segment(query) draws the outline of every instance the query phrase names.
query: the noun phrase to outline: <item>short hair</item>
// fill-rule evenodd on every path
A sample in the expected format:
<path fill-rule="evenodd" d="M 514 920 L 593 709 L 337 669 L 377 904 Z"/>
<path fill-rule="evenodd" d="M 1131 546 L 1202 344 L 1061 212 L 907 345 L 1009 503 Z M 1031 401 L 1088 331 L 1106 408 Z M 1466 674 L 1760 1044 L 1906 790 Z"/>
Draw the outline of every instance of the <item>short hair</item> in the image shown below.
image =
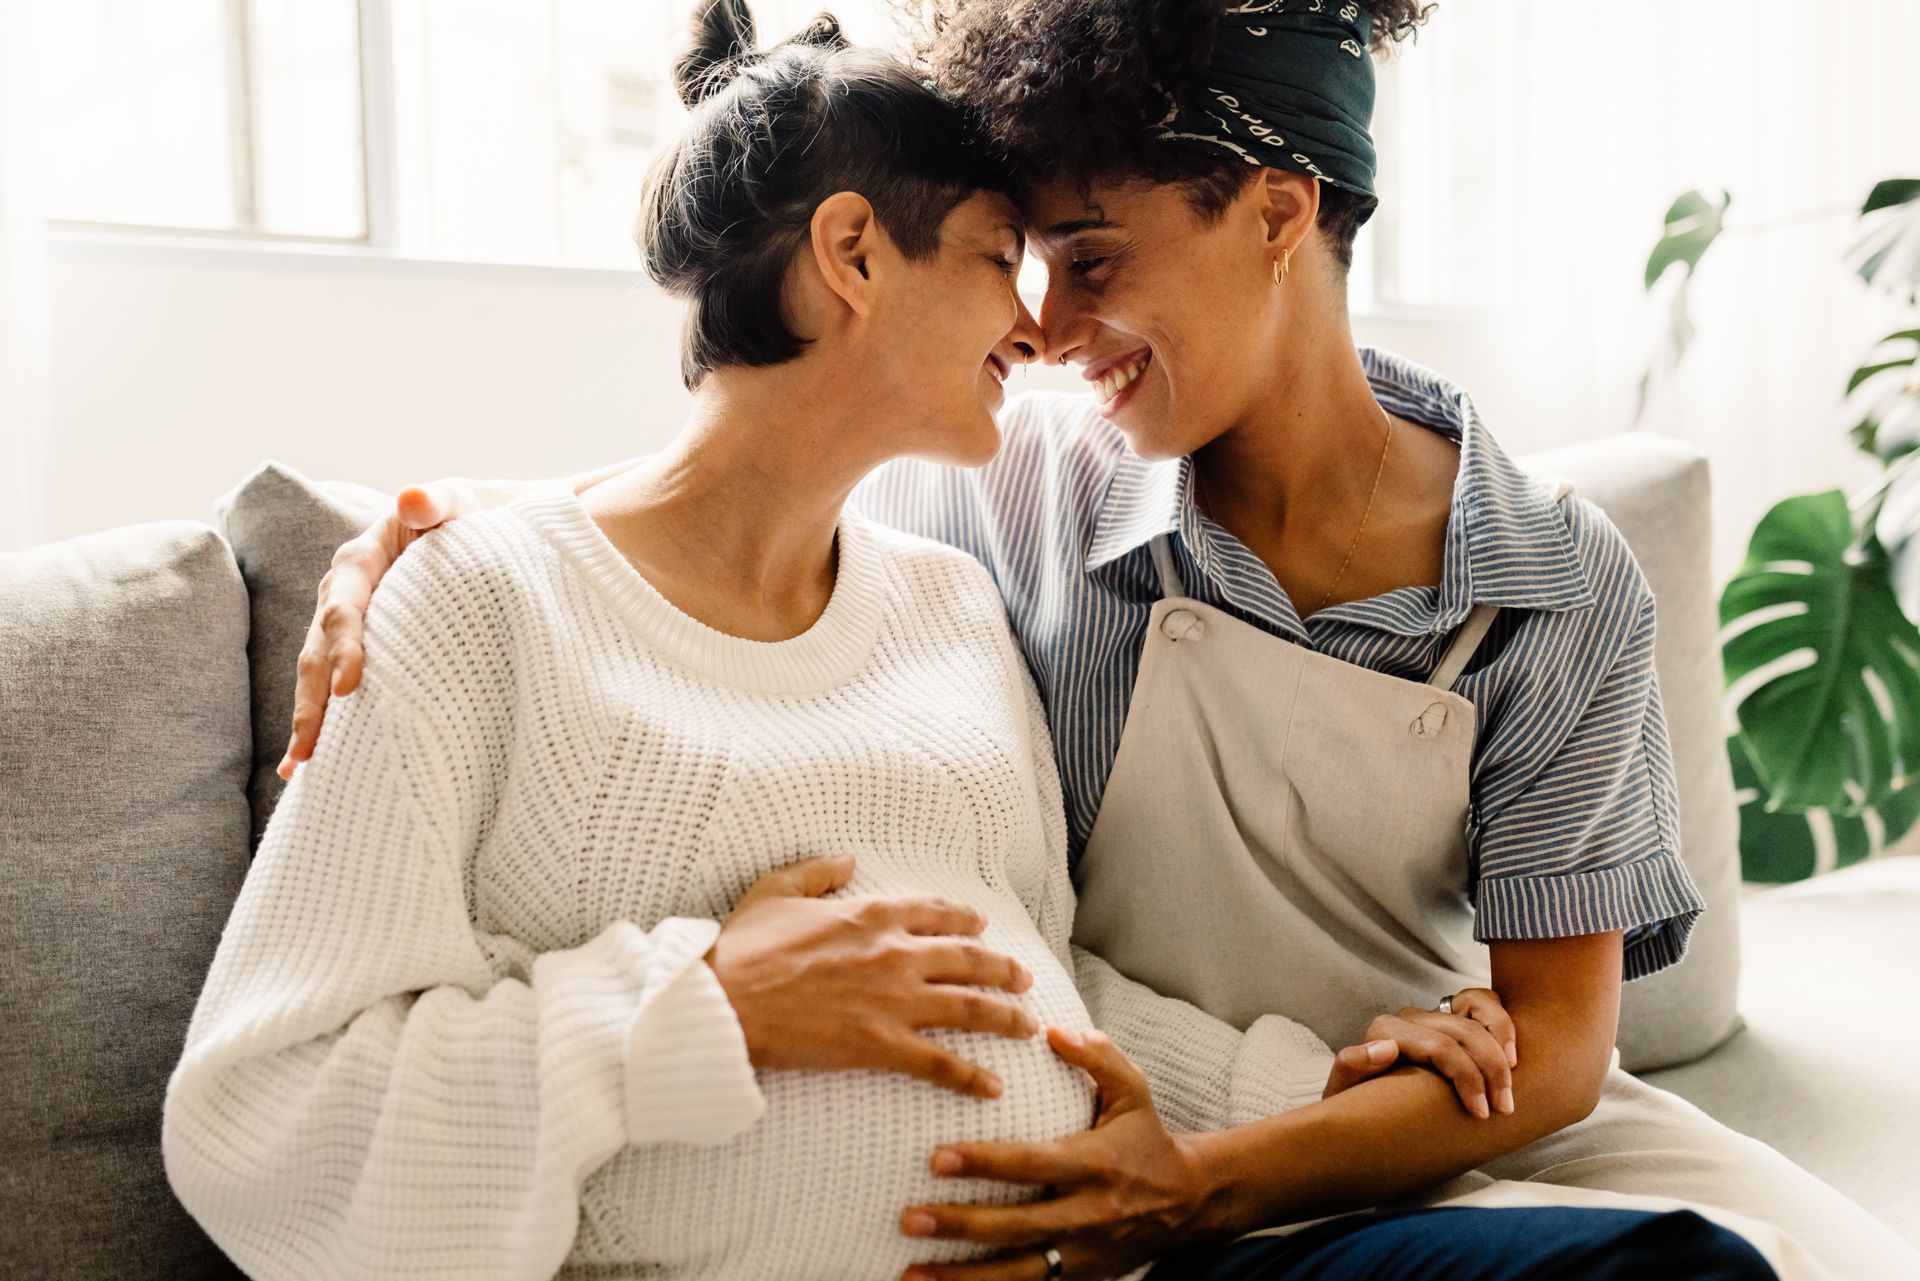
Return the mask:
<path fill-rule="evenodd" d="M 674 64 L 676 87 L 693 112 L 685 132 L 649 169 L 636 234 L 645 269 L 654 281 L 689 304 L 682 344 L 681 377 L 690 390 L 718 367 L 777 365 L 801 355 L 810 340 L 794 334 L 783 306 L 782 287 L 793 256 L 807 241 L 812 216 L 822 201 L 841 191 L 855 191 L 870 201 L 881 228 L 908 259 L 922 259 L 938 249 L 940 225 L 955 206 L 979 190 L 1012 190 L 1009 166 L 984 143 L 972 114 L 886 55 L 849 46 L 835 20 L 824 13 L 796 36 L 765 51 L 756 51 L 753 21 L 744 0 L 703 0 L 695 14 L 693 44 Z"/>
<path fill-rule="evenodd" d="M 1225 0 L 1088 0 L 1037 4 L 1029 0 L 894 0 L 917 19 L 916 59 L 941 85 L 973 107 L 990 139 L 1010 155 L 1027 187 L 1064 175 L 1081 179 L 1130 178 L 1181 183 L 1195 212 L 1211 223 L 1260 171 L 1260 167 L 1215 147 L 1158 137 L 1155 128 L 1166 116 L 1169 99 L 1201 79 L 1211 58 Z M 1379 201 L 1322 181 L 1318 227 L 1341 266 L 1350 268 L 1354 238 Z M 1362 0 L 1372 19 L 1373 47 L 1377 52 L 1413 35 L 1435 6 L 1418 0 Z"/>

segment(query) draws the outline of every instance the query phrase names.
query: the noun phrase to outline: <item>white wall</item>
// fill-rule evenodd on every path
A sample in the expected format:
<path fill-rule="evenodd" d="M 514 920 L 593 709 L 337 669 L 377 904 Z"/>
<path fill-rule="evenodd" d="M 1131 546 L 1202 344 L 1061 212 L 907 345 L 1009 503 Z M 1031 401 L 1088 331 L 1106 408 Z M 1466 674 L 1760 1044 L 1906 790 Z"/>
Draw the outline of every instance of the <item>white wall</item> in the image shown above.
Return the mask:
<path fill-rule="evenodd" d="M 61 238 L 52 266 L 53 438 L 48 461 L 50 538 L 160 517 L 205 518 L 209 503 L 265 457 L 282 460 L 315 477 L 356 479 L 386 487 L 445 474 L 545 475 L 646 451 L 669 434 L 685 400 L 678 379 L 674 312 L 636 275 L 590 271 L 344 259 L 318 252 L 170 246 Z"/>
<path fill-rule="evenodd" d="M 557 474 L 655 449 L 675 432 L 687 402 L 677 376 L 678 308 L 636 273 L 343 258 L 327 252 L 160 244 L 63 236 L 56 239 L 52 265 L 53 435 L 48 463 L 49 539 L 163 517 L 205 519 L 209 504 L 263 458 L 277 458 L 317 478 L 346 478 L 388 488 L 447 474 L 522 476 Z M 1603 429 L 1598 423 L 1569 424 L 1531 411 L 1529 386 L 1503 357 L 1502 335 L 1512 320 L 1402 317 L 1363 320 L 1360 334 L 1446 371 L 1474 390 L 1490 420 L 1515 449 L 1545 446 Z M 1076 372 L 1054 368 L 1016 374 L 1014 386 L 1081 388 Z"/>

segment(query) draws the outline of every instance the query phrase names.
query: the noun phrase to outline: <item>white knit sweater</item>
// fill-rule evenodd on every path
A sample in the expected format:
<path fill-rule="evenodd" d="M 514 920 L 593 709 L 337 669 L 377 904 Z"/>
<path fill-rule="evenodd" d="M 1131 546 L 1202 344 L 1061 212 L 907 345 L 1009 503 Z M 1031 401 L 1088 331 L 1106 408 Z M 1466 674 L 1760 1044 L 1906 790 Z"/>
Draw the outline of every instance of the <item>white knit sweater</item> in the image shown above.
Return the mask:
<path fill-rule="evenodd" d="M 567 1272 L 658 1278 L 893 1278 L 912 1261 L 970 1257 L 971 1250 L 901 1236 L 899 1212 L 916 1201 L 1024 1198 L 1026 1189 L 932 1177 L 929 1155 L 945 1141 L 1047 1139 L 1085 1128 L 1093 1113 L 1087 1081 L 1043 1042 L 933 1032 L 1004 1078 L 1002 1098 L 976 1101 L 896 1074 L 754 1071 L 725 993 L 701 959 L 738 894 L 765 872 L 811 854 L 856 853 L 853 895 L 933 892 L 977 906 L 992 920 L 983 941 L 1017 957 L 1036 977 L 1020 1000 L 1043 1023 L 1104 1027 L 1148 1073 L 1170 1127 L 1214 1129 L 1317 1098 L 1331 1058 L 1298 1024 L 1267 1018 L 1244 1035 L 1069 948 L 1072 905 L 1059 788 L 1041 705 L 984 568 L 957 551 L 844 516 L 836 588 L 815 627 L 779 644 L 727 637 L 676 610 L 622 558 L 570 492 L 549 490 L 426 536 L 390 573 L 367 614 L 364 684 L 331 704 L 316 752 L 285 792 L 220 944 L 167 1094 L 162 1147 L 174 1190 L 218 1244 L 254 1277 L 546 1277 Z"/>

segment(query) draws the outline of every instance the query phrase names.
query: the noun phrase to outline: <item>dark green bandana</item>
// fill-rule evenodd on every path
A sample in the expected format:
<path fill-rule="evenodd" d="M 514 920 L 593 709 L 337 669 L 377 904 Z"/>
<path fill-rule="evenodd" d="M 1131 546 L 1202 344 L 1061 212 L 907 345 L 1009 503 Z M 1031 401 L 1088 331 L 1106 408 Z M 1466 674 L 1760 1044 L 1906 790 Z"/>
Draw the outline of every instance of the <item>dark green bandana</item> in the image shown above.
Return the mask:
<path fill-rule="evenodd" d="M 1373 195 L 1376 155 L 1369 129 L 1375 98 L 1374 66 L 1367 50 L 1371 35 L 1371 13 L 1353 0 L 1248 0 L 1225 11 L 1211 63 L 1201 80 L 1178 97 L 1160 128 L 1164 138 L 1225 149 L 1253 164 L 1305 173 L 1357 194 Z"/>

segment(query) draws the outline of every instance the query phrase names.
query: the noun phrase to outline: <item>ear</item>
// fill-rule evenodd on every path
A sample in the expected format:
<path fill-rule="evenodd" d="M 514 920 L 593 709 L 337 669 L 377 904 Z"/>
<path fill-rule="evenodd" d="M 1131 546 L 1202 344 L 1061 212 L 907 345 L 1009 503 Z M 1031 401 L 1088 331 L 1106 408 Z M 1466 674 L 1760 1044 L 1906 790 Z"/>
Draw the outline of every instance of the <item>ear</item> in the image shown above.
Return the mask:
<path fill-rule="evenodd" d="M 856 314 L 867 315 L 874 304 L 873 271 L 882 234 L 871 206 L 865 197 L 853 192 L 839 192 L 820 202 L 810 221 L 810 244 L 813 260 L 825 286 Z"/>
<path fill-rule="evenodd" d="M 1317 221 L 1320 204 L 1320 183 L 1308 175 L 1268 167 L 1261 170 L 1256 201 L 1265 229 L 1268 251 L 1276 258 L 1284 251 L 1297 252 Z"/>

